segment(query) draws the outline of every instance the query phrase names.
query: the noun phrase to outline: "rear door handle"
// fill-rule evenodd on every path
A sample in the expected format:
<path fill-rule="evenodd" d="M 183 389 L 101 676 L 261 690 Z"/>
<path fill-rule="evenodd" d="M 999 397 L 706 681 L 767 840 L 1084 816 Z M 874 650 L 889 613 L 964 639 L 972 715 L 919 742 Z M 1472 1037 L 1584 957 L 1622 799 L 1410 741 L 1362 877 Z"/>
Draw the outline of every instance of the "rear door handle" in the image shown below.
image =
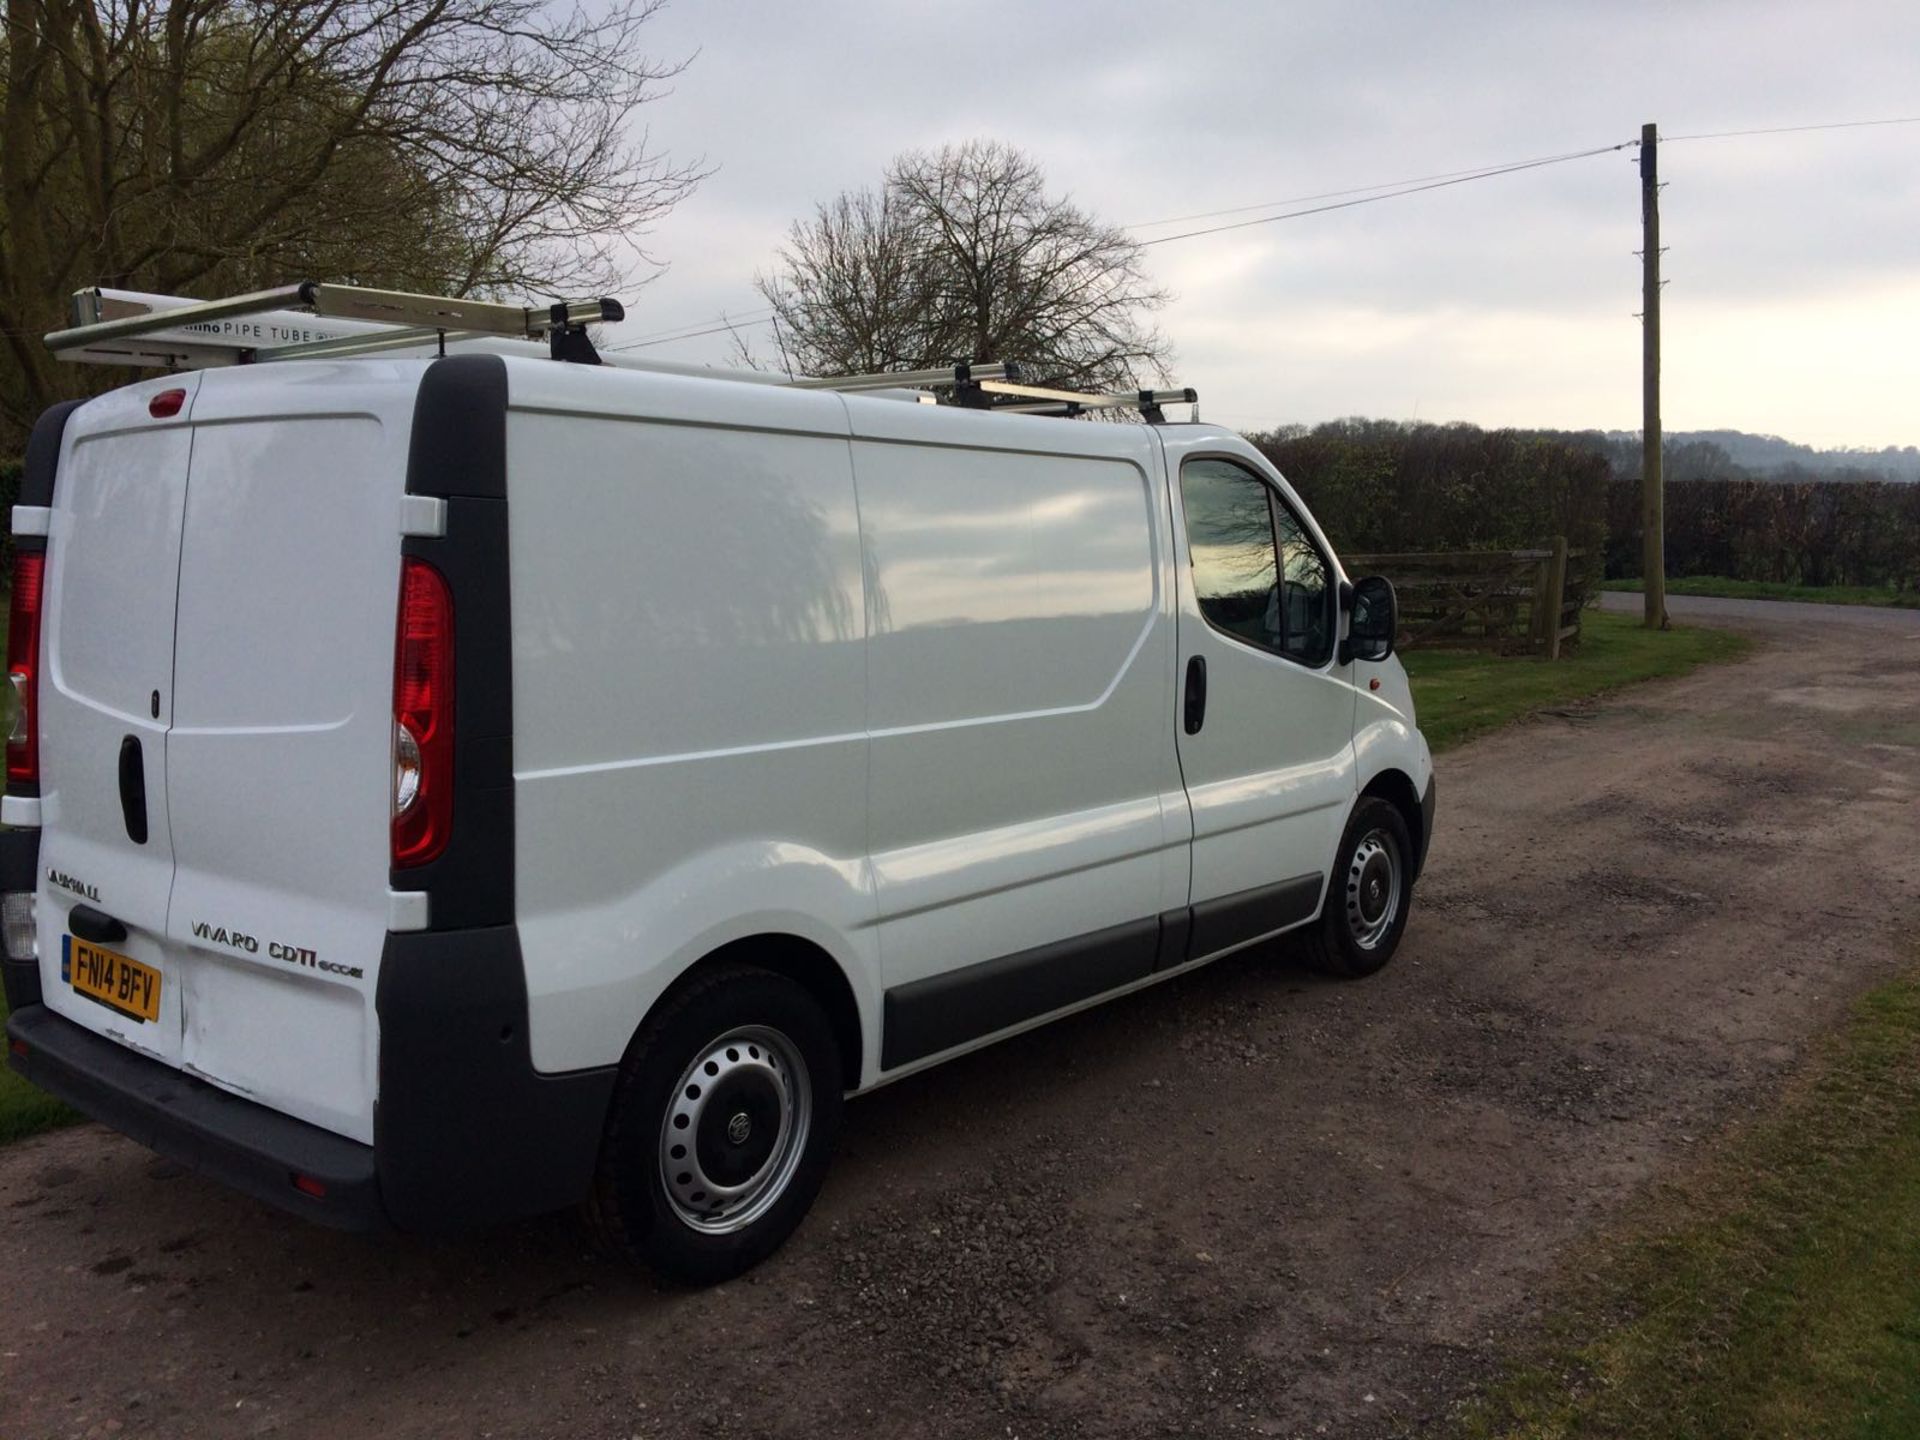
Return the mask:
<path fill-rule="evenodd" d="M 1188 735 L 1198 734 L 1204 724 L 1207 696 L 1206 662 L 1202 656 L 1194 655 L 1188 662 L 1185 678 L 1184 711 L 1184 728 Z"/>
<path fill-rule="evenodd" d="M 120 748 L 118 772 L 119 790 L 126 830 L 133 843 L 144 845 L 148 838 L 148 823 L 142 746 L 137 736 L 126 735 Z"/>
<path fill-rule="evenodd" d="M 81 903 L 73 906 L 67 917 L 68 930 L 79 938 L 103 944 L 119 943 L 126 939 L 128 933 L 124 924 L 94 907 Z"/>

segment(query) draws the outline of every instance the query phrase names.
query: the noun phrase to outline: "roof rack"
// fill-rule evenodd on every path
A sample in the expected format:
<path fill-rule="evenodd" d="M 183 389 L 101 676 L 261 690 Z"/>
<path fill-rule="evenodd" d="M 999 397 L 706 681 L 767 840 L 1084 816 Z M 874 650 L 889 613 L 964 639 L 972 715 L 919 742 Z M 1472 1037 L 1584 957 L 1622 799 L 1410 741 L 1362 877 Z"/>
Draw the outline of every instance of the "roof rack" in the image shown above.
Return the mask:
<path fill-rule="evenodd" d="M 852 392 L 885 390 L 951 388 L 950 403 L 968 408 L 1014 413 L 1074 417 L 1094 411 L 1137 409 L 1149 423 L 1164 423 L 1166 404 L 1197 404 L 1197 392 L 1190 387 L 1106 392 L 1086 392 L 1033 386 L 1021 383 L 1019 367 L 1016 362 L 991 362 L 979 364 L 960 360 L 950 366 L 839 377 L 805 378 L 789 382 L 793 387 Z M 921 400 L 938 403 L 939 396 L 923 395 Z"/>
<path fill-rule="evenodd" d="M 474 340 L 547 341 L 552 359 L 820 390 L 890 394 L 891 398 L 1011 413 L 1075 417 L 1092 412 L 1135 409 L 1150 423 L 1163 423 L 1166 404 L 1198 404 L 1192 388 L 1089 392 L 1026 385 L 1016 362 L 958 360 L 946 366 L 848 376 L 788 379 L 762 373 L 720 371 L 595 352 L 586 326 L 625 318 L 621 302 L 610 298 L 530 306 L 307 281 L 210 301 L 95 287 L 74 292 L 69 326 L 44 337 L 49 349 L 65 360 L 173 369 L 357 356 L 400 350 L 446 353 L 448 344 Z"/>
<path fill-rule="evenodd" d="M 889 389 L 916 389 L 949 385 L 961 390 L 978 381 L 1017 379 L 1018 369 L 1014 363 L 956 361 L 952 365 L 907 371 L 883 372 L 837 377 L 801 378 L 787 382 L 794 388 L 830 390 L 852 392 Z"/>
<path fill-rule="evenodd" d="M 75 292 L 71 304 L 72 325 L 44 337 L 47 347 L 62 358 L 120 364 L 253 363 L 285 359 L 335 357 L 429 344 L 480 336 L 549 341 L 552 358 L 589 363 L 600 361 L 586 334 L 587 324 L 624 319 L 621 302 L 606 298 L 536 307 L 306 281 L 202 303 L 95 287 Z"/>

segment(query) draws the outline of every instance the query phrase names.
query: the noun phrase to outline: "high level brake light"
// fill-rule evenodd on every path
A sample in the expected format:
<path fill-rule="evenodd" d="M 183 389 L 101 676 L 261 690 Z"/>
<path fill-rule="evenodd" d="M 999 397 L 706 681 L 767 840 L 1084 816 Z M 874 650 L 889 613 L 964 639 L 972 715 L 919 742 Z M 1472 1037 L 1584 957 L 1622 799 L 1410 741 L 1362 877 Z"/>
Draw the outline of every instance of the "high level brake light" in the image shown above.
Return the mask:
<path fill-rule="evenodd" d="M 38 691 L 42 597 L 46 554 L 19 552 L 14 558 L 7 650 L 8 678 L 13 690 L 14 712 L 6 749 L 6 770 L 8 783 L 37 786 L 39 779 L 38 731 Z"/>
<path fill-rule="evenodd" d="M 428 863 L 444 852 L 451 829 L 453 801 L 454 724 L 452 601 L 447 583 L 436 568 L 424 561 L 410 557 L 403 560 L 395 656 L 392 818 L 392 865 L 403 868 Z"/>

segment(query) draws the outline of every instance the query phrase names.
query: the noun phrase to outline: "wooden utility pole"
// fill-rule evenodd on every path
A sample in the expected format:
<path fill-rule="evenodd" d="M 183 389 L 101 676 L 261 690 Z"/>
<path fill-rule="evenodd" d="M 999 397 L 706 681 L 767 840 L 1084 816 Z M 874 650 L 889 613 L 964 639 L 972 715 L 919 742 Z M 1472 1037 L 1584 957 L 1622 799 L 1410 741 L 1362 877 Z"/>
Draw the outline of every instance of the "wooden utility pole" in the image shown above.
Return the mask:
<path fill-rule="evenodd" d="M 1647 122 L 1642 129 L 1640 168 L 1643 215 L 1643 562 L 1644 624 L 1649 628 L 1667 629 L 1664 539 L 1661 411 L 1660 406 L 1660 303 L 1661 297 L 1657 162 L 1657 125 Z"/>

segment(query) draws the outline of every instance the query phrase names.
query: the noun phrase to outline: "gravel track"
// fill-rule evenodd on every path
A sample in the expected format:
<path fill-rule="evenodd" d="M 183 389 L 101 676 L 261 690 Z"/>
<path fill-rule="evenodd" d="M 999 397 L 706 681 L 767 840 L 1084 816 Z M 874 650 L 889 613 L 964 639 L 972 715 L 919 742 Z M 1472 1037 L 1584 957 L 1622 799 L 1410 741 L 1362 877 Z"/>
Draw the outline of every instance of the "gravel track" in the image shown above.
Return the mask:
<path fill-rule="evenodd" d="M 593 1259 L 569 1219 L 541 1221 L 454 1244 L 335 1236 L 277 1216 L 89 1125 L 0 1149 L 0 1436 L 630 1437 L 1365 1435 L 1431 1432 L 1533 1318 L 1567 1248 L 1772 1090 L 1853 996 L 1910 961 L 1920 901 L 1920 626 L 1782 606 L 1732 620 L 1765 629 L 1752 659 L 1527 722 L 1441 757 L 1439 830 L 1399 959 L 1372 981 L 1329 984 L 1269 947 L 1004 1044 L 852 1104 L 842 1153 L 815 1214 L 784 1252 L 749 1278 L 705 1293 L 672 1292 Z"/>

